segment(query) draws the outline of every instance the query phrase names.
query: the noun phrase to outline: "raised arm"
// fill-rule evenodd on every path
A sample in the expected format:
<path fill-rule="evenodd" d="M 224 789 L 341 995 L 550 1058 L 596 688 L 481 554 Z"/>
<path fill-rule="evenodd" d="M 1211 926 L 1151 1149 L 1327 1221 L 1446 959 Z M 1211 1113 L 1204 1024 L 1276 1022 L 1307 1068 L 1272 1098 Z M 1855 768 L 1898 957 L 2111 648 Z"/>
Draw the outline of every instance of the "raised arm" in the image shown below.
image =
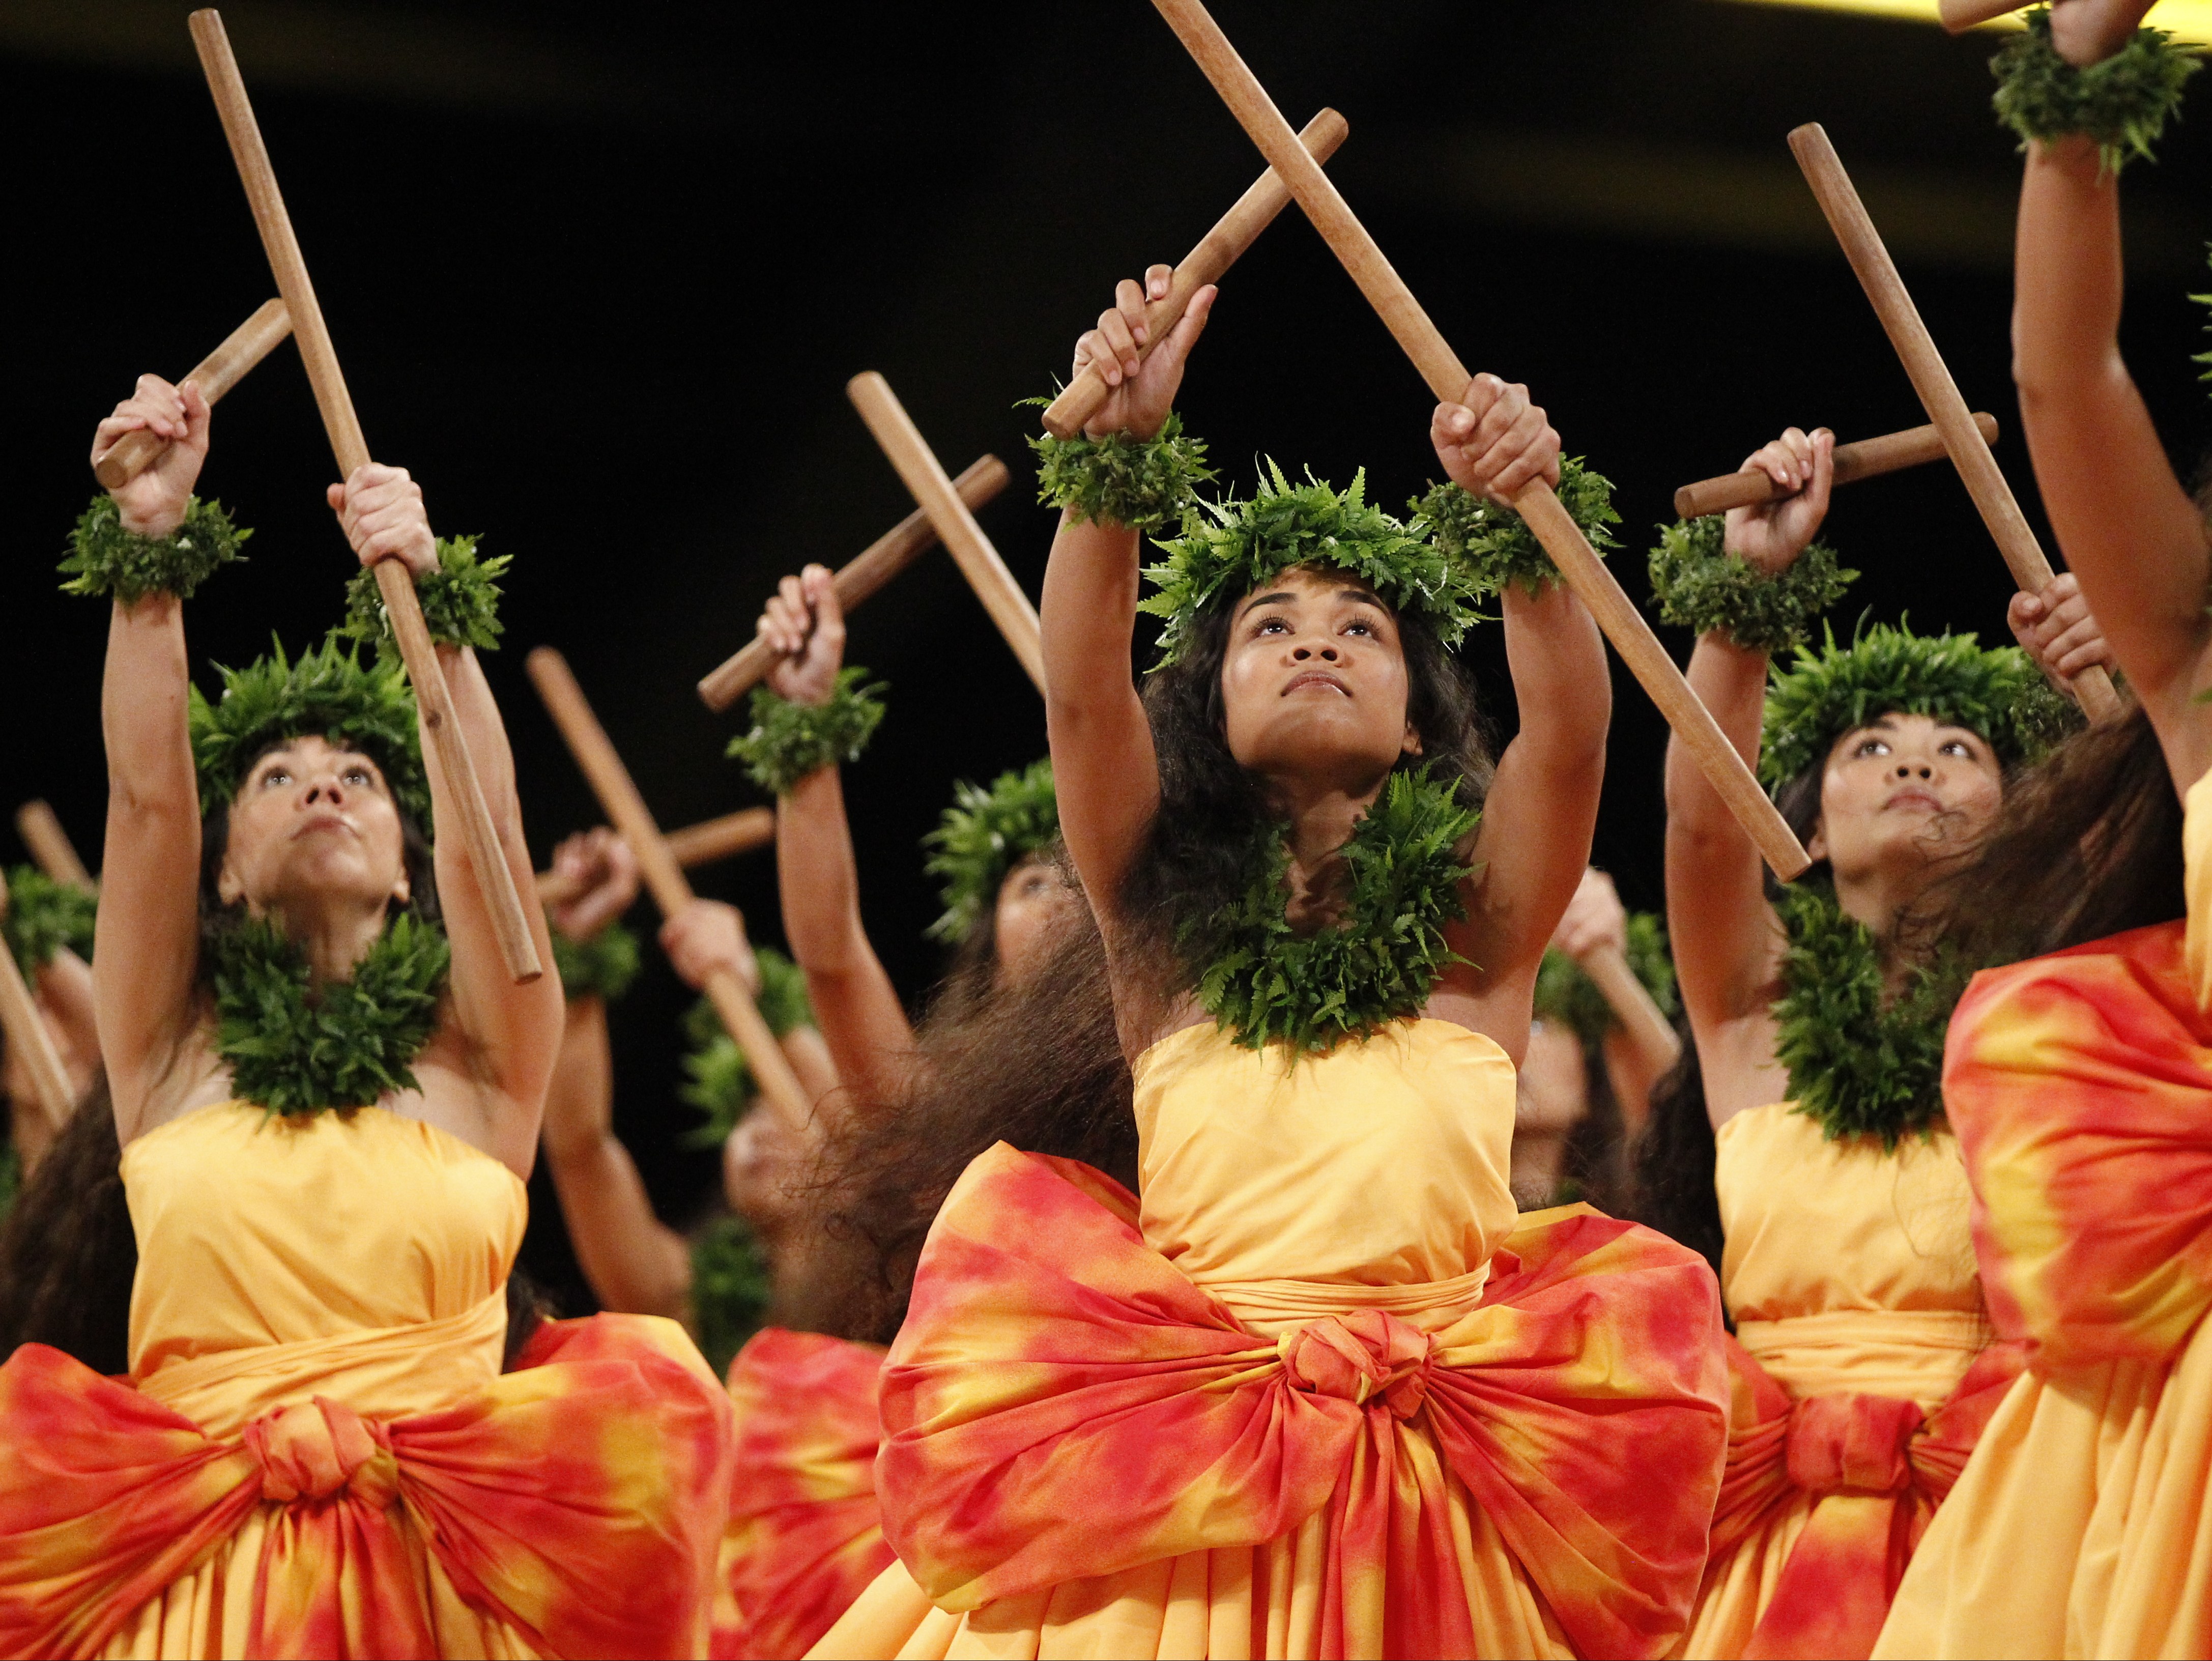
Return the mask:
<path fill-rule="evenodd" d="M 805 975 L 808 995 L 836 1073 L 862 1101 L 888 1102 L 902 1082 L 914 1050 L 914 1035 L 902 1002 L 866 931 L 860 911 L 856 865 L 837 764 L 832 764 L 798 779 L 777 802 L 777 868 L 783 928 L 793 957 Z M 828 569 L 817 563 L 784 579 L 758 623 L 758 634 L 778 654 L 767 683 L 775 694 L 795 703 L 820 705 L 832 696 L 842 664 L 846 628 Z"/>
<path fill-rule="evenodd" d="M 2178 788 L 2185 789 L 2212 764 L 2212 709 L 2194 701 L 2209 678 L 2206 656 L 2212 637 L 2204 605 L 2212 559 L 2203 516 L 2176 476 L 2120 352 L 2118 336 L 2124 289 L 2117 176 L 2101 169 L 2094 144 L 2085 137 L 2029 145 L 2017 229 L 2014 366 L 2030 456 L 2057 540 L 2110 641 L 2113 654 L 2158 731 Z"/>
<path fill-rule="evenodd" d="M 1737 1112 L 1781 1098 L 1786 1075 L 1774 1060 L 1775 1028 L 1771 1013 L 1784 942 L 1778 920 L 1765 898 L 1760 855 L 1717 793 L 1678 743 L 1670 742 L 1666 764 L 1666 878 L 1668 930 L 1683 1001 L 1703 1068 L 1708 1110 L 1716 1127 Z M 1729 513 L 1724 546 L 1770 575 L 1787 568 L 1811 541 L 1826 514 L 1832 478 L 1832 434 L 1793 428 L 1746 460 L 1792 494 L 1771 503 Z M 1686 678 L 1748 765 L 1758 764 L 1769 654 L 1740 647 L 1721 632 L 1708 632 L 1697 641 Z"/>
<path fill-rule="evenodd" d="M 1062 832 L 1109 950 L 1115 950 L 1118 898 L 1124 877 L 1157 809 L 1160 790 L 1150 728 L 1133 677 L 1130 651 L 1139 590 L 1139 537 L 1123 526 L 1079 520 L 1065 510 L 1049 557 L 1040 610 L 1046 678 L 1048 728 Z M 1211 285 L 1199 289 L 1168 339 L 1139 364 L 1135 349 L 1146 342 L 1145 305 L 1167 293 L 1170 268 L 1155 265 L 1141 283 L 1126 279 L 1116 289 L 1116 303 L 1076 345 L 1074 373 L 1095 364 L 1112 391 L 1085 432 L 1093 439 L 1122 432 L 1146 441 L 1157 435 L 1171 410 L 1188 354 L 1205 326 L 1217 292 Z"/>
<path fill-rule="evenodd" d="M 1477 1023 L 1515 1053 L 1525 1039 L 1530 995 L 1540 958 L 1586 867 L 1603 775 L 1612 693 L 1603 642 L 1592 618 L 1564 583 L 1554 583 L 1535 599 L 1516 587 L 1502 595 L 1508 661 L 1520 715 L 1519 730 L 1500 758 L 1471 858 L 1478 871 L 1468 885 L 1468 920 L 1448 931 L 1453 947 L 1473 965 L 1452 970 L 1443 984 L 1486 1006 Z M 1437 407 L 1431 433 L 1438 459 L 1453 482 L 1476 494 L 1506 502 L 1534 479 L 1559 480 L 1559 440 L 1524 387 L 1485 374 L 1473 380 L 1462 402 Z"/>
<path fill-rule="evenodd" d="M 452 944 L 451 994 L 453 1020 L 481 1066 L 477 1076 L 487 1085 L 488 1129 L 500 1158 L 526 1171 L 535 1152 L 544 1094 L 562 1030 L 562 1001 L 557 979 L 550 974 L 519 986 L 507 971 L 464 838 L 456 830 L 435 838 L 436 873 L 445 926 Z M 502 720 L 472 648 L 440 645 L 439 661 L 510 872 L 520 893 L 532 893 L 535 878 L 523 828 L 511 752 Z M 364 566 L 398 557 L 418 576 L 436 569 L 435 550 L 419 488 L 404 470 L 372 463 L 357 469 L 345 484 L 330 486 L 327 497 Z M 422 746 L 434 812 L 441 825 L 458 826 L 459 807 L 434 745 Z M 526 907 L 541 962 L 553 961 L 543 913 Z"/>
<path fill-rule="evenodd" d="M 100 1051 L 109 1075 L 119 1138 L 126 1144 L 141 1132 L 196 1026 L 201 828 L 198 785 L 187 730 L 188 667 L 180 600 L 157 593 L 113 605 L 102 683 L 102 724 L 110 783 L 94 972 Z M 210 441 L 210 410 L 195 385 L 179 390 L 149 374 L 99 428 L 92 456 L 95 463 L 128 432 L 147 428 L 171 441 L 155 463 L 114 495 L 124 529 L 152 538 L 172 535 L 182 522 Z"/>

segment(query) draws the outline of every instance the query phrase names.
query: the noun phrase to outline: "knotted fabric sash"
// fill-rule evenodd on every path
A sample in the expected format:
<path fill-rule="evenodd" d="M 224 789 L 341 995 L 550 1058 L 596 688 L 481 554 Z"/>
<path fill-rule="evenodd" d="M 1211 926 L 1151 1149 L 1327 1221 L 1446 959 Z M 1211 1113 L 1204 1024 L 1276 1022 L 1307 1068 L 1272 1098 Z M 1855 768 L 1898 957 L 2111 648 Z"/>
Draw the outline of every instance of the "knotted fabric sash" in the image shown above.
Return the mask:
<path fill-rule="evenodd" d="M 2001 1336 L 2027 1338 L 2039 1372 L 2113 1360 L 2170 1360 L 2212 1309 L 2212 1017 L 2200 1009 L 2185 960 L 2185 924 L 2178 920 L 1977 975 L 1954 1012 L 1945 1060 L 1944 1097 L 1972 1185 L 1975 1246 L 1992 1322 Z"/>
<path fill-rule="evenodd" d="M 1827 1394 L 1792 1399 L 1732 1337 L 1726 1341 L 1732 1388 L 1732 1417 L 1725 1474 L 1713 1520 L 1711 1554 L 1716 1561 L 1739 1548 L 1786 1505 L 1804 1493 L 1822 1498 L 1798 1536 L 1744 1653 L 1747 1658 L 1869 1656 L 1901 1577 L 1933 1513 L 1954 1485 L 1986 1424 L 2025 1365 L 2022 1345 L 1995 1344 L 1978 1354 L 1949 1397 L 1929 1416 L 1911 1399 L 1863 1394 Z"/>
<path fill-rule="evenodd" d="M 884 1537 L 876 1493 L 875 1461 L 881 1437 L 877 1398 L 884 1351 L 879 1347 L 777 1328 L 756 1334 L 732 1362 L 727 1380 L 736 1421 L 736 1456 L 728 1532 L 721 1548 L 724 1597 L 718 1601 L 710 1653 L 720 1661 L 804 1655 L 894 1557 Z"/>
<path fill-rule="evenodd" d="M 45 1346 L 26 1345 L 0 1367 L 0 1655 L 92 1656 L 147 1602 L 206 1559 L 261 1504 L 285 1506 L 283 1525 L 265 1530 L 248 1646 L 256 1656 L 431 1655 L 437 1652 L 415 1557 L 426 1545 L 468 1604 L 517 1628 L 532 1646 L 554 1655 L 681 1655 L 702 1646 L 730 1475 L 729 1402 L 674 1323 L 638 1317 L 605 1316 L 543 1328 L 514 1371 L 441 1409 L 376 1423 L 324 1396 L 265 1413 L 232 1438 L 215 1439 L 179 1413 Z"/>
<path fill-rule="evenodd" d="M 1528 1216 L 1498 1256 L 1480 1305 L 1432 1336 L 1398 1315 L 1370 1309 L 1320 1317 L 1272 1342 L 1252 1333 L 1143 1241 L 1133 1196 L 1095 1170 L 998 1146 L 971 1164 L 939 1214 L 918 1266 L 909 1314 L 884 1372 L 878 1483 L 888 1537 L 926 1595 L 949 1610 L 1197 1551 L 1273 1542 L 1331 1506 L 1321 1635 L 1326 1653 L 1473 1653 L 1449 1488 L 1486 1514 L 1582 1653 L 1662 1654 L 1682 1631 L 1697 1588 L 1726 1439 L 1717 1287 L 1702 1259 L 1650 1231 L 1576 1207 Z"/>

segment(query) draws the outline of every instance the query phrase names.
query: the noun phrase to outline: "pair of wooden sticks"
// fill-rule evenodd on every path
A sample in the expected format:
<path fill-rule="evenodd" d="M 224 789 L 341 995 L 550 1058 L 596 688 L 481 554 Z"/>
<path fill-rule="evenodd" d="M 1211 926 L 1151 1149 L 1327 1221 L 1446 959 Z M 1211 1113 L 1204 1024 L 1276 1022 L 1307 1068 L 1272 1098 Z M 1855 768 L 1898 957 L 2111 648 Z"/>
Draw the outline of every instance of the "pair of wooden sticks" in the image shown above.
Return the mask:
<path fill-rule="evenodd" d="M 58 1051 L 36 1005 L 34 995 L 12 952 L 0 943 L 0 1032 L 23 1062 L 41 1111 L 52 1129 L 58 1131 L 75 1110 L 75 1097 Z M 19 833 L 40 868 L 52 879 L 95 892 L 94 885 L 49 806 L 41 800 L 23 804 L 15 817 Z M 8 897 L 4 883 L 0 883 L 0 916 L 4 916 Z"/>

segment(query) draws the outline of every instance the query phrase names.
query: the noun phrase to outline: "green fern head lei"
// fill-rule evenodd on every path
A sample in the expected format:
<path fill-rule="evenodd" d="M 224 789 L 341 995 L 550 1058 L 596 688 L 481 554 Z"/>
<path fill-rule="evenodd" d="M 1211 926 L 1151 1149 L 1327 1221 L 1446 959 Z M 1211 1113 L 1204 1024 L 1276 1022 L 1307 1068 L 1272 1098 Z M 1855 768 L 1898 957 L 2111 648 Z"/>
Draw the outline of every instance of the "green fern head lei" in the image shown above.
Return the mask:
<path fill-rule="evenodd" d="M 2019 648 L 1980 648 L 1972 632 L 1919 636 L 1903 626 L 1862 625 L 1848 647 L 1838 646 L 1830 627 L 1823 648 L 1800 647 L 1794 665 L 1773 667 L 1765 709 L 1759 776 L 1771 787 L 1784 783 L 1824 759 L 1837 738 L 1890 713 L 1936 717 L 1982 734 L 2007 767 L 2033 758 L 2079 723 L 2078 714 Z"/>
<path fill-rule="evenodd" d="M 1059 818 L 1050 762 L 1048 757 L 1023 770 L 1004 773 L 988 789 L 963 781 L 956 786 L 954 806 L 945 810 L 939 826 L 926 837 L 927 873 L 939 879 L 945 910 L 927 933 L 955 944 L 966 940 L 993 907 L 1007 873 L 1028 856 L 1050 846 L 1059 838 Z"/>
<path fill-rule="evenodd" d="M 341 647 L 335 634 L 319 648 L 311 648 L 292 660 L 273 639 L 271 654 L 239 670 L 217 666 L 225 686 L 219 700 L 210 703 L 196 685 L 191 689 L 188 722 L 204 814 L 232 801 L 255 760 L 273 745 L 309 734 L 367 752 L 379 762 L 398 804 L 410 813 L 427 837 L 431 832 L 430 799 L 421 751 L 415 697 L 397 657 L 363 664 L 358 646 Z"/>
<path fill-rule="evenodd" d="M 1188 648 L 1200 614 L 1229 605 L 1285 571 L 1302 566 L 1346 571 L 1368 585 L 1398 613 L 1420 618 L 1447 650 L 1455 648 L 1478 616 L 1479 585 L 1467 567 L 1438 547 L 1423 523 L 1408 524 L 1366 502 L 1364 469 L 1342 493 L 1308 473 L 1305 483 L 1293 486 L 1273 460 L 1267 460 L 1254 497 L 1197 504 L 1181 536 L 1158 543 L 1169 557 L 1143 572 L 1158 591 L 1140 603 L 1139 611 L 1164 618 L 1157 668 L 1176 662 Z"/>

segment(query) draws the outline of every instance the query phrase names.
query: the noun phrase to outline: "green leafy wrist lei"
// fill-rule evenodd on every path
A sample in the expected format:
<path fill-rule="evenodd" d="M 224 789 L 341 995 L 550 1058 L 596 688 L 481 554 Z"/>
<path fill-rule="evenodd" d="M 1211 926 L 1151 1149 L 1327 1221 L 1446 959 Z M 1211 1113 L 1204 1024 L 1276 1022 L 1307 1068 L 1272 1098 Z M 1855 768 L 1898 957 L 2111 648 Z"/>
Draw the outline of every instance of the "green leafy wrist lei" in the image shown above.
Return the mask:
<path fill-rule="evenodd" d="M 416 588 L 432 639 L 438 643 L 496 650 L 503 628 L 496 613 L 501 590 L 498 581 L 512 564 L 512 554 L 480 560 L 477 554 L 477 536 L 436 539 L 438 569 L 416 579 Z M 347 586 L 347 615 L 337 633 L 356 640 L 376 642 L 380 652 L 397 646 L 373 568 L 359 567 Z"/>
<path fill-rule="evenodd" d="M 774 1289 L 767 1256 L 746 1224 L 734 1214 L 724 1214 L 707 1224 L 692 1240 L 690 1302 L 694 1330 L 702 1354 L 719 1377 L 725 1377 L 736 1354 L 763 1323 Z"/>
<path fill-rule="evenodd" d="M 1771 653 L 1802 643 L 1811 622 L 1838 600 L 1859 572 L 1841 567 L 1833 551 L 1820 541 L 1808 546 L 1787 569 L 1769 576 L 1724 549 L 1724 519 L 1713 514 L 1661 527 L 1649 561 L 1650 580 L 1662 621 L 1698 632 L 1721 632 L 1743 649 Z"/>
<path fill-rule="evenodd" d="M 687 1147 L 717 1147 L 728 1137 L 751 1104 L 757 1086 L 741 1050 L 723 1028 L 711 1001 L 702 999 L 685 1017 L 686 1033 L 694 1047 L 683 1061 L 688 1081 L 679 1088 L 679 1098 L 704 1113 L 706 1120 L 682 1138 Z M 757 1006 L 771 1032 L 780 1038 L 796 1028 L 815 1024 L 803 972 L 789 958 L 767 946 L 755 951 L 762 980 Z"/>
<path fill-rule="evenodd" d="M 88 960 L 91 959 L 97 898 L 74 885 L 53 881 L 32 866 L 16 866 L 6 873 L 7 912 L 0 921 L 0 931 L 27 982 L 64 946 Z"/>
<path fill-rule="evenodd" d="M 124 527 L 114 497 L 103 494 L 94 498 L 73 530 L 70 552 L 57 569 L 71 579 L 61 585 L 64 593 L 114 597 L 128 605 L 153 593 L 166 593 L 186 599 L 218 566 L 243 559 L 240 549 L 252 531 L 235 527 L 219 502 L 190 497 L 183 522 L 168 536 L 156 538 L 137 535 Z"/>
<path fill-rule="evenodd" d="M 1889 1150 L 1906 1134 L 1925 1130 L 1942 1113 L 1942 1064 L 1948 1019 L 1971 973 L 1951 952 L 1911 971 L 1905 990 L 1893 1001 L 1885 1003 L 1883 968 L 1872 932 L 1844 914 L 1828 884 L 1799 884 L 1780 903 L 1789 943 L 1783 970 L 1784 995 L 1772 1006 L 1778 1024 L 1777 1058 L 1786 1067 L 1796 1110 L 1818 1121 L 1829 1140 L 1878 1135 Z"/>
<path fill-rule="evenodd" d="M 2048 9 L 2040 8 L 2027 14 L 2027 30 L 1999 49 L 1990 66 L 1999 84 L 1992 102 L 2002 123 L 2021 136 L 2022 145 L 2081 134 L 2097 143 L 2102 167 L 2117 173 L 2131 156 L 2152 159 L 2151 147 L 2169 119 L 2179 115 L 2184 83 L 2200 66 L 2197 59 L 2172 45 L 2171 35 L 2157 28 L 2138 28 L 2119 52 L 2085 70 L 2068 63 L 2053 45 Z"/>
<path fill-rule="evenodd" d="M 202 947 L 210 961 L 220 1056 L 232 1068 L 235 1097 L 283 1116 L 372 1105 L 388 1092 L 420 1087 L 410 1066 L 434 1031 L 451 957 L 444 931 L 407 911 L 394 917 L 348 980 L 313 983 L 306 958 L 273 922 L 240 917 L 222 921 L 209 931 Z"/>
<path fill-rule="evenodd" d="M 1459 884 L 1472 873 L 1457 851 L 1480 817 L 1458 802 L 1454 782 L 1431 779 L 1425 770 L 1393 775 L 1342 850 L 1348 892 L 1340 922 L 1310 934 L 1296 934 L 1288 919 L 1286 826 L 1276 822 L 1259 826 L 1247 857 L 1251 882 L 1243 897 L 1219 914 L 1185 927 L 1180 942 L 1190 961 L 1204 964 L 1194 989 L 1201 1005 L 1240 1046 L 1255 1049 L 1281 1041 L 1299 1055 L 1324 1053 L 1348 1037 L 1362 1037 L 1420 1011 L 1443 967 L 1460 960 L 1443 940 L 1443 924 L 1465 916 Z"/>
<path fill-rule="evenodd" d="M 881 683 L 863 685 L 868 672 L 857 666 L 842 670 L 830 698 L 820 705 L 799 704 L 786 700 L 764 686 L 754 689 L 750 703 L 751 730 L 731 741 L 726 753 L 744 763 L 753 782 L 765 791 L 779 795 L 787 793 L 798 781 L 823 767 L 857 759 L 885 713 L 878 695 L 885 690 Z"/>
<path fill-rule="evenodd" d="M 1439 551 L 1464 566 L 1480 595 L 1499 593 L 1510 584 L 1516 584 L 1533 599 L 1561 579 L 1554 565 L 1517 511 L 1475 496 L 1455 484 L 1431 484 L 1426 494 L 1408 502 L 1414 517 L 1408 528 L 1430 532 Z M 1563 458 L 1557 496 L 1600 557 L 1620 545 L 1604 527 L 1620 521 L 1611 502 L 1612 482 L 1586 467 L 1581 458 Z"/>
<path fill-rule="evenodd" d="M 1171 411 L 1157 436 L 1146 441 L 1121 432 L 1094 439 L 1080 435 L 1064 440 L 1047 435 L 1029 440 L 1039 459 L 1039 502 L 1070 510 L 1077 520 L 1120 525 L 1146 534 L 1182 526 L 1194 500 L 1196 486 L 1216 477 L 1205 464 L 1206 445 L 1184 435 L 1180 413 Z"/>
<path fill-rule="evenodd" d="M 638 937 L 618 922 L 607 924 L 587 940 L 576 941 L 556 928 L 550 931 L 554 958 L 566 997 L 570 1000 L 595 995 L 610 1003 L 623 996 L 635 979 L 641 965 Z"/>

